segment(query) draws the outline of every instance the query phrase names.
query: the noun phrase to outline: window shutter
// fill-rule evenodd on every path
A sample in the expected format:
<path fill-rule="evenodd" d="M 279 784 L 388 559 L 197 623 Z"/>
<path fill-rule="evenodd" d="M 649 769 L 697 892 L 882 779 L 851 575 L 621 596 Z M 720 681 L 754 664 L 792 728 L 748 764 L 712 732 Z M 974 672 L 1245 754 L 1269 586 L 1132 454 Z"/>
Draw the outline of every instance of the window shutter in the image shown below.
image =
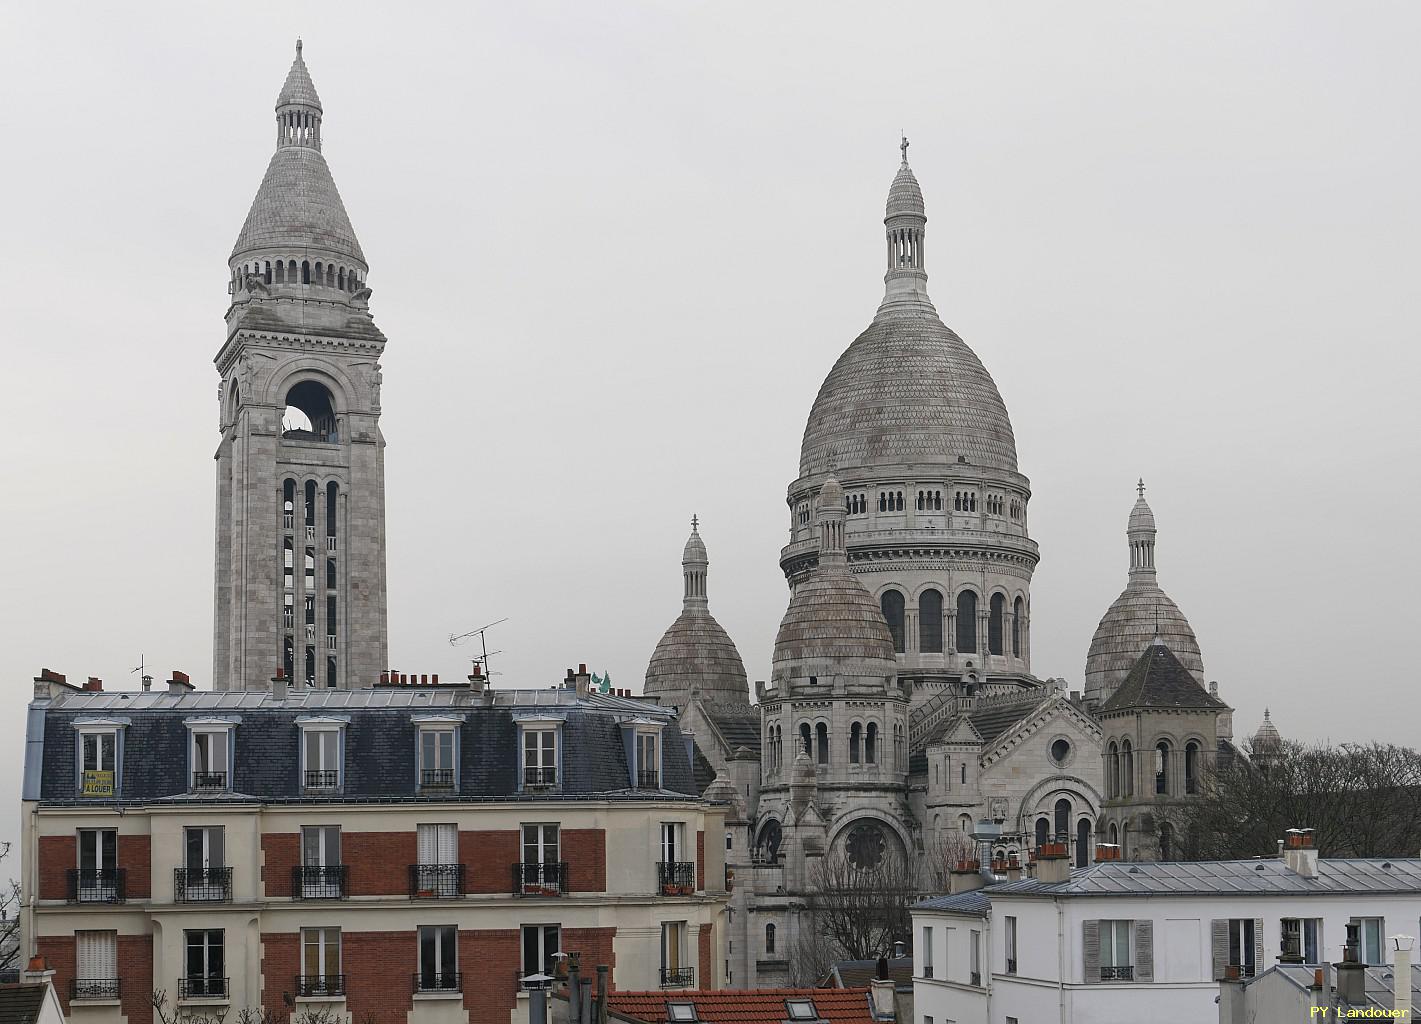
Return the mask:
<path fill-rule="evenodd" d="M 1134 981 L 1153 982 L 1153 922 L 1148 919 L 1134 922 Z"/>
<path fill-rule="evenodd" d="M 438 835 L 437 844 L 438 864 L 451 864 L 458 863 L 457 846 L 457 826 L 453 824 L 441 824 L 436 827 Z"/>
<path fill-rule="evenodd" d="M 1256 976 L 1264 971 L 1266 966 L 1263 936 L 1264 932 L 1264 919 L 1254 919 L 1254 972 Z"/>
<path fill-rule="evenodd" d="M 1213 919 L 1211 923 L 1211 942 L 1213 978 L 1217 981 L 1223 979 L 1228 961 L 1229 939 L 1229 923 L 1227 919 Z"/>
<path fill-rule="evenodd" d="M 116 933 L 107 931 L 80 931 L 76 933 L 77 959 L 77 977 L 81 980 L 109 980 L 118 978 L 116 960 Z"/>
<path fill-rule="evenodd" d="M 439 826 L 427 824 L 417 824 L 418 863 L 427 865 L 437 863 L 438 847 L 438 832 Z"/>
<path fill-rule="evenodd" d="M 1096 920 L 1085 920 L 1083 924 L 1083 939 L 1084 983 L 1089 984 L 1098 984 L 1101 980 L 1099 929 L 1100 922 Z"/>
<path fill-rule="evenodd" d="M 636 737 L 634 727 L 625 724 L 621 729 L 623 745 L 628 769 L 628 783 L 630 788 L 635 788 L 637 784 L 637 770 L 638 772 Z"/>

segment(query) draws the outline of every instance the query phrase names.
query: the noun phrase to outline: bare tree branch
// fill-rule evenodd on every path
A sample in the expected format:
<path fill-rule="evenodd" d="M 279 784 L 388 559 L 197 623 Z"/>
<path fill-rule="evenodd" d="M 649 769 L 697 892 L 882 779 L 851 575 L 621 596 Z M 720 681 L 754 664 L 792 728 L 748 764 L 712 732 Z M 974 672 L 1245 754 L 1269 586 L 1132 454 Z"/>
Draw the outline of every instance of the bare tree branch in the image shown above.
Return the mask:
<path fill-rule="evenodd" d="M 812 886 L 808 904 L 816 924 L 837 946 L 847 959 L 873 959 L 890 954 L 895 940 L 910 941 L 911 926 L 909 908 L 920 896 L 920 887 L 916 871 L 904 857 L 887 854 L 873 867 L 856 867 L 841 850 L 824 857 L 812 872 Z"/>
<path fill-rule="evenodd" d="M 20 966 L 20 954 L 19 939 L 21 890 L 18 881 L 12 878 L 0 881 L 0 971 L 14 970 Z M 11 843 L 0 843 L 0 864 L 11 853 Z"/>

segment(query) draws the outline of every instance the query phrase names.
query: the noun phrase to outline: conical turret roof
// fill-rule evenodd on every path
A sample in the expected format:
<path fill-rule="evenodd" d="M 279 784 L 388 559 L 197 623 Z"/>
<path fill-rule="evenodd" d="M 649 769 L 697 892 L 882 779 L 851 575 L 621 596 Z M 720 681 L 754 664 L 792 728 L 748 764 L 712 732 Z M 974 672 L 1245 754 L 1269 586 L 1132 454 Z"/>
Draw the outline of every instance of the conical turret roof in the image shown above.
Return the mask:
<path fill-rule="evenodd" d="M 302 42 L 298 38 L 296 55 L 277 100 L 277 107 L 292 105 L 302 105 L 321 109 L 321 103 L 302 55 Z"/>
<path fill-rule="evenodd" d="M 1226 709 L 1227 705 L 1209 693 L 1161 640 L 1157 639 L 1141 654 L 1124 680 L 1101 709 L 1102 712 L 1141 708 L 1180 709 Z"/>

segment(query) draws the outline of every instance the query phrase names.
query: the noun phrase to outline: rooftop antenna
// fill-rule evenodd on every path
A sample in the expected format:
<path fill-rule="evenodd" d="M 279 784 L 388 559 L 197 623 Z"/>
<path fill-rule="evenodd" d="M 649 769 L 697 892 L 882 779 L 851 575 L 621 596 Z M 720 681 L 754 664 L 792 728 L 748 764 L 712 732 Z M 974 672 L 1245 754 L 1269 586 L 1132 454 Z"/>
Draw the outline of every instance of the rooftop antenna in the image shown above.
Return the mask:
<path fill-rule="evenodd" d="M 508 616 L 494 622 L 462 634 L 450 634 L 449 639 L 450 646 L 458 646 L 468 639 L 477 636 L 480 641 L 482 653 L 481 662 L 487 675 L 491 677 L 493 673 L 489 666 L 488 661 L 490 654 L 501 654 L 502 650 L 488 651 L 486 640 L 486 632 L 493 627 L 508 621 Z"/>
<path fill-rule="evenodd" d="M 143 691 L 150 691 L 153 677 L 146 672 L 146 659 L 144 655 L 140 653 L 140 665 L 130 670 L 130 674 L 137 672 L 140 676 L 141 683 Z"/>

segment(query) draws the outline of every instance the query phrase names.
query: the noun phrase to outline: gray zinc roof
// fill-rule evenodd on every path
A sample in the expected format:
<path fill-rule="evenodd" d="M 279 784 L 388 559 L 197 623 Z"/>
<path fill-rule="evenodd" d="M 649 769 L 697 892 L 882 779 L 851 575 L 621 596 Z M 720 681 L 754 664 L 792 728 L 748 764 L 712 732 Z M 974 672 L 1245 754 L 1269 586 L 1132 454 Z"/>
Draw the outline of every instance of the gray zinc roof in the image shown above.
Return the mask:
<path fill-rule="evenodd" d="M 1270 895 L 1380 893 L 1421 893 L 1421 858 L 1374 859 L 1319 859 L 1317 878 L 1306 878 L 1289 869 L 1281 859 L 1181 862 L 1105 862 L 1073 871 L 1069 882 L 1046 883 L 1034 878 L 994 885 L 980 891 L 990 896 L 1037 895 L 1084 896 L 1193 895 Z"/>

